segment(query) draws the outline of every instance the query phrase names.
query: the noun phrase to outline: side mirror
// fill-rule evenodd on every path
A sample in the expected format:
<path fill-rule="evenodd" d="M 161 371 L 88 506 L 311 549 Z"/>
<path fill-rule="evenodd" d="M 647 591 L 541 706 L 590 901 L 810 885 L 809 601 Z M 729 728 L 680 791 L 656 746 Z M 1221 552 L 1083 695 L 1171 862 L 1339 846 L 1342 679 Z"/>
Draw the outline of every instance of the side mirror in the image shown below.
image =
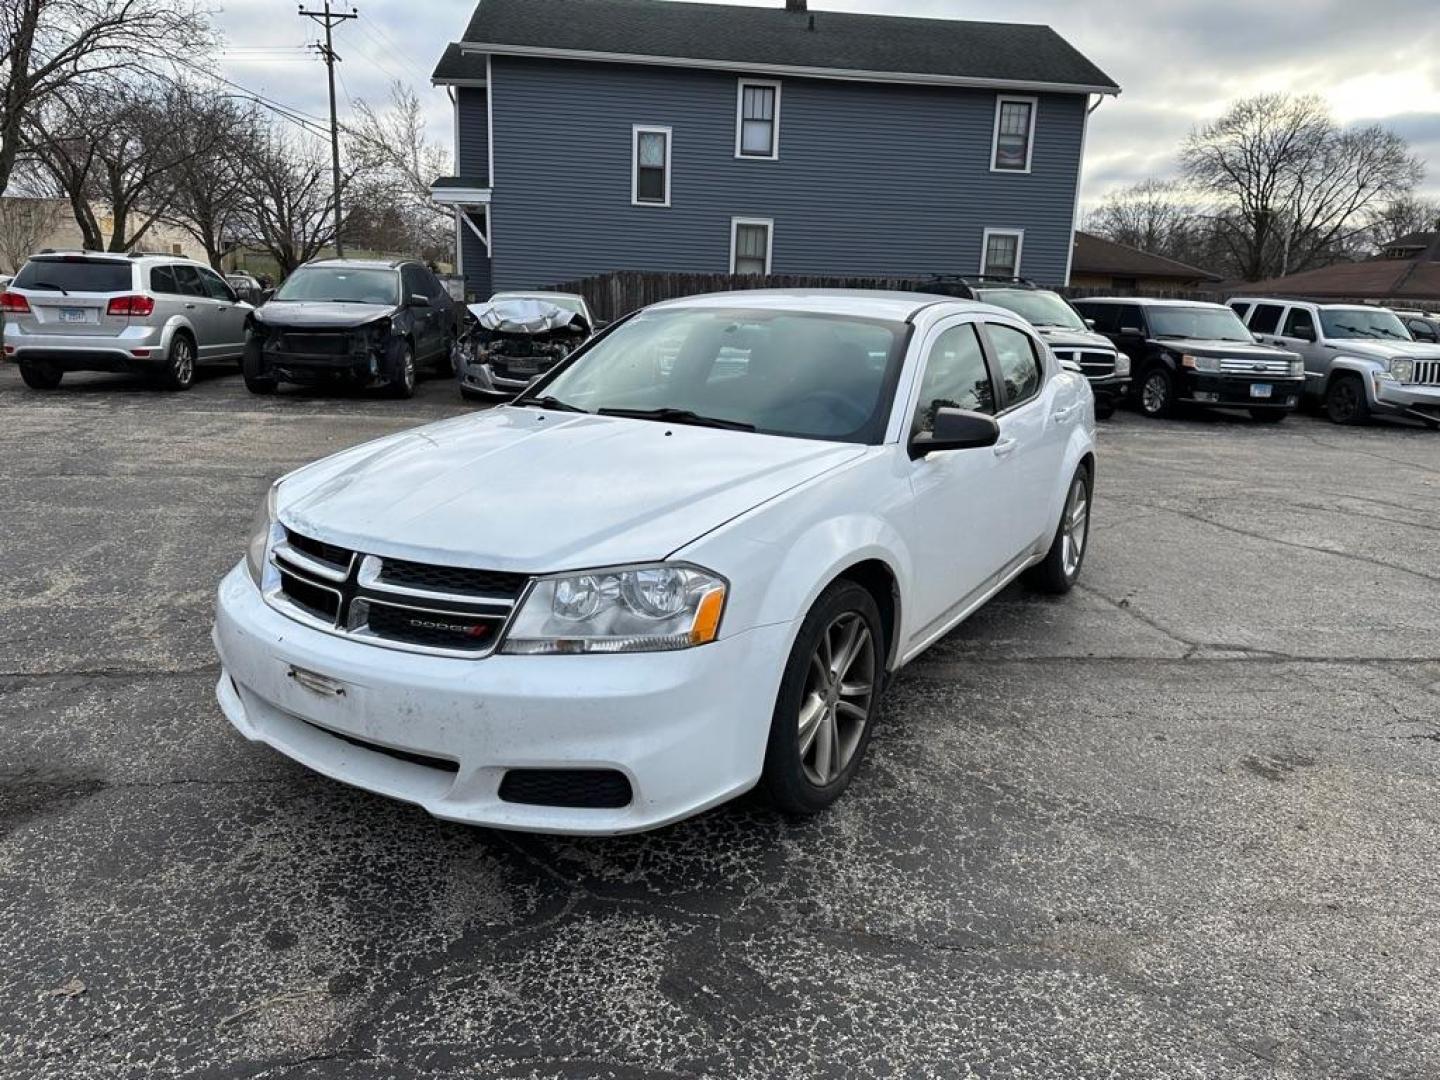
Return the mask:
<path fill-rule="evenodd" d="M 1122 335 L 1141 337 L 1144 333 L 1142 329 L 1138 327 L 1122 327 L 1119 332 Z"/>
<path fill-rule="evenodd" d="M 1258 333 L 1252 333 L 1252 338 L 1255 343 L 1263 343 L 1263 336 Z"/>
<path fill-rule="evenodd" d="M 409 295 L 408 302 L 408 307 L 427 308 L 431 306 L 430 300 L 426 295 L 417 293 Z"/>
<path fill-rule="evenodd" d="M 1063 371 L 1084 375 L 1084 371 L 1081 365 L 1072 359 L 1063 357 L 1060 361 L 1060 366 Z"/>
<path fill-rule="evenodd" d="M 998 424 L 992 416 L 956 408 L 941 408 L 936 414 L 932 431 L 920 433 L 912 437 L 908 450 L 912 460 L 937 452 L 981 448 L 994 446 L 1001 436 Z"/>
<path fill-rule="evenodd" d="M 262 304 L 269 302 L 274 296 L 277 290 L 274 287 L 262 289 L 259 294 L 259 303 Z"/>
<path fill-rule="evenodd" d="M 1098 325 L 1094 318 L 1085 318 L 1084 323 L 1090 330 L 1094 331 Z"/>

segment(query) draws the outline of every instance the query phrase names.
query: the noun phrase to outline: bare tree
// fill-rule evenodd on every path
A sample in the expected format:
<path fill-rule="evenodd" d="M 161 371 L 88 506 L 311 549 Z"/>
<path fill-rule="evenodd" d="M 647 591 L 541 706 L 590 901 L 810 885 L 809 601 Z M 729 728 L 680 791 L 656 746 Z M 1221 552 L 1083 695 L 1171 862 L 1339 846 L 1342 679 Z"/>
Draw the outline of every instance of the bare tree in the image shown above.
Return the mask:
<path fill-rule="evenodd" d="M 1184 248 L 1200 213 L 1195 194 L 1176 181 L 1152 178 L 1111 194 L 1087 217 L 1087 230 L 1116 242 L 1148 252 L 1179 258 L 1177 251 Z"/>
<path fill-rule="evenodd" d="M 1413 196 L 1400 199 L 1380 208 L 1371 215 L 1367 230 L 1369 247 L 1373 250 L 1380 250 L 1393 241 L 1412 234 L 1440 231 L 1440 199 Z"/>
<path fill-rule="evenodd" d="M 403 244 L 402 250 L 430 258 L 453 257 L 454 220 L 451 212 L 431 201 L 430 187 L 436 177 L 450 172 L 451 158 L 448 149 L 427 139 L 425 121 L 419 98 L 412 89 L 397 80 L 391 85 L 389 107 L 380 113 L 363 101 L 355 105 L 355 117 L 347 127 L 347 154 L 365 180 L 365 191 L 370 212 L 354 214 L 353 228 L 375 228 L 375 240 Z M 384 244 L 368 243 L 359 235 L 352 240 L 386 251 Z"/>
<path fill-rule="evenodd" d="M 61 205 L 56 200 L 28 197 L 0 198 L 0 271 L 11 273 L 16 271 L 54 229 L 63 217 Z"/>
<path fill-rule="evenodd" d="M 222 259 L 237 238 L 251 229 L 246 196 L 250 178 L 244 148 L 263 144 L 265 123 L 255 109 L 242 107 L 232 99 L 214 100 L 199 119 L 205 126 L 202 130 L 191 124 L 179 134 L 193 151 L 172 170 L 167 198 L 155 207 L 161 219 L 187 232 L 201 245 L 213 269 L 222 270 Z"/>
<path fill-rule="evenodd" d="M 1377 126 L 1355 130 L 1341 129 L 1319 97 L 1269 94 L 1236 102 L 1216 121 L 1194 131 L 1182 149 L 1181 162 L 1185 178 L 1220 203 L 1221 235 L 1240 274 L 1250 281 L 1280 275 L 1331 262 L 1364 227 L 1370 211 L 1411 193 L 1424 174 L 1402 137 Z"/>
<path fill-rule="evenodd" d="M 81 85 L 56 95 L 49 108 L 26 123 L 29 147 L 70 202 L 86 247 L 124 252 L 133 249 L 171 207 L 180 168 L 195 159 L 211 155 L 227 134 L 220 121 L 228 114 L 213 98 L 183 83 L 152 81 L 103 87 Z M 109 236 L 107 240 L 100 215 L 109 215 Z"/>
<path fill-rule="evenodd" d="M 0 192 L 6 188 L 24 143 L 24 125 L 56 96 L 77 86 L 142 71 L 153 71 L 173 61 L 192 63 L 212 46 L 212 38 L 204 15 L 192 0 L 3 0 L 0 4 Z"/>
<path fill-rule="evenodd" d="M 328 148 L 315 139 L 292 136 L 271 125 L 245 152 L 246 193 L 243 204 L 255 239 L 274 259 L 284 277 L 335 241 L 334 196 L 330 177 Z M 344 198 L 355 176 L 353 170 L 342 173 L 342 198 Z"/>

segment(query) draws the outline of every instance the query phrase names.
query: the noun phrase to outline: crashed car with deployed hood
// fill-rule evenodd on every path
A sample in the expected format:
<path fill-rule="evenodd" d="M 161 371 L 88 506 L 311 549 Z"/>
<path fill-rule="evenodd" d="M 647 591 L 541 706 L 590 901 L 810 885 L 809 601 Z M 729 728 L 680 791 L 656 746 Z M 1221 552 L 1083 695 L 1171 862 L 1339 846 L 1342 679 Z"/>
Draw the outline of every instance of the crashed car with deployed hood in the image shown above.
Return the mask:
<path fill-rule="evenodd" d="M 557 303 L 551 296 L 498 295 L 486 303 L 469 306 L 472 321 L 453 349 L 452 361 L 460 376 L 461 396 L 470 399 L 513 397 L 571 353 L 589 338 L 593 327 L 586 308 Z"/>
<path fill-rule="evenodd" d="M 450 352 L 458 330 L 458 312 L 445 287 L 429 269 L 415 261 L 326 259 L 309 263 L 295 271 L 268 302 L 253 313 L 242 365 L 245 384 L 253 394 L 272 394 L 281 382 L 308 384 L 343 383 L 355 386 L 386 386 L 395 397 L 412 396 L 419 366 L 429 365 L 442 374 L 450 374 Z"/>

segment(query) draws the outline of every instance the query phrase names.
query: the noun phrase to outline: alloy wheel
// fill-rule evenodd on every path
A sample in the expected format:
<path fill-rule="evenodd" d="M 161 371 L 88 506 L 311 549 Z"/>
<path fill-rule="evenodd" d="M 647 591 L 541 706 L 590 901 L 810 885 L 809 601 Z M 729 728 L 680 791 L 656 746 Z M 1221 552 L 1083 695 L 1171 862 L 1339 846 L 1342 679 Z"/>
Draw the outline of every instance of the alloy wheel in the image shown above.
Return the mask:
<path fill-rule="evenodd" d="M 875 642 L 865 618 L 851 610 L 836 617 L 820 637 L 810 662 L 797 720 L 800 763 L 806 779 L 818 788 L 831 785 L 843 774 L 860 746 L 874 698 L 877 661 Z"/>
<path fill-rule="evenodd" d="M 1084 473 L 1076 475 L 1067 501 L 1062 526 L 1062 564 L 1066 578 L 1073 578 L 1078 572 L 1088 538 L 1090 503 Z"/>
<path fill-rule="evenodd" d="M 1162 373 L 1157 371 L 1147 377 L 1142 390 L 1142 405 L 1146 414 L 1155 415 L 1163 411 L 1167 403 L 1168 395 L 1168 382 L 1166 376 Z"/>
<path fill-rule="evenodd" d="M 1348 423 L 1354 418 L 1358 410 L 1358 394 L 1353 381 L 1347 378 L 1337 381 L 1330 391 L 1329 400 L 1329 411 L 1331 419 L 1340 423 Z"/>
<path fill-rule="evenodd" d="M 177 337 L 172 347 L 173 357 L 172 361 L 174 381 L 178 386 L 186 386 L 192 381 L 195 367 L 195 353 L 187 337 Z"/>

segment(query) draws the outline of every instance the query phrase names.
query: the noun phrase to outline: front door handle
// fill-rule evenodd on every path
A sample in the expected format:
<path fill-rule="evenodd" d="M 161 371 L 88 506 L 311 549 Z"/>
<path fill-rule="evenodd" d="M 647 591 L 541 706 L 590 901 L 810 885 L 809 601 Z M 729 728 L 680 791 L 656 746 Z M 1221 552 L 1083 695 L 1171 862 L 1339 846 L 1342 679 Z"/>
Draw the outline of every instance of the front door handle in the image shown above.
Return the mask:
<path fill-rule="evenodd" d="M 1065 409 L 1058 410 L 1052 415 L 1057 425 L 1061 425 L 1069 423 L 1081 407 L 1077 404 Z"/>
<path fill-rule="evenodd" d="M 993 451 L 996 457 L 1007 457 L 1015 451 L 1018 445 L 1017 439 L 1009 438 L 1004 438 L 995 444 Z"/>

